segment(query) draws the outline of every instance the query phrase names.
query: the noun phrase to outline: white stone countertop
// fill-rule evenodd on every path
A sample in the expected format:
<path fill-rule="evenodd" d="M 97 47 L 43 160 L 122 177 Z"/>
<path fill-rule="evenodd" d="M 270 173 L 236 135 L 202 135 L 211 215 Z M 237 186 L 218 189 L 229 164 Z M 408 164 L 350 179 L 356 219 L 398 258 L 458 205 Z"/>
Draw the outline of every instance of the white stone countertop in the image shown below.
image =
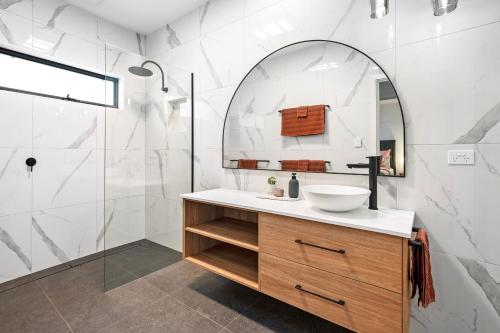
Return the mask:
<path fill-rule="evenodd" d="M 268 213 L 303 219 L 380 233 L 407 238 L 411 238 L 412 227 L 415 213 L 410 211 L 382 208 L 378 210 L 370 210 L 365 206 L 352 211 L 340 213 L 328 212 L 312 207 L 306 200 L 294 201 L 282 201 L 256 198 L 259 193 L 225 189 L 214 189 L 210 190 L 180 195 L 182 198 L 194 201 L 215 204 Z"/>

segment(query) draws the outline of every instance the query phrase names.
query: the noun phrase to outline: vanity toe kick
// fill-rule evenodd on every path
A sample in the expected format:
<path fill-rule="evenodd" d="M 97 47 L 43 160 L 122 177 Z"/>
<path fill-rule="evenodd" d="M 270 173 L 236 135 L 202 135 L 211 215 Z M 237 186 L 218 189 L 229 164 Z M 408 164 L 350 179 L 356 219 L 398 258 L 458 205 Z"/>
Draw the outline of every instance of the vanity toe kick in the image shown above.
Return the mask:
<path fill-rule="evenodd" d="M 393 292 L 318 269 L 279 258 L 268 254 L 260 254 L 260 276 L 261 292 L 345 327 L 358 332 L 401 332 L 402 318 L 401 312 L 402 302 L 401 295 Z"/>

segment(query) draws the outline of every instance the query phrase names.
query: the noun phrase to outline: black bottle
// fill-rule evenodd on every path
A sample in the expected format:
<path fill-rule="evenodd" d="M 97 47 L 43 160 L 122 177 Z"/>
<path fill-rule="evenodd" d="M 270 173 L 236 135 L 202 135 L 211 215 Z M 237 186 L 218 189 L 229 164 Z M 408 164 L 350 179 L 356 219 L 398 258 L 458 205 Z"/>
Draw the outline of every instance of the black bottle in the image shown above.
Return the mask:
<path fill-rule="evenodd" d="M 289 197 L 292 198 L 298 198 L 299 196 L 299 182 L 296 177 L 296 173 L 292 173 L 292 177 L 289 182 Z"/>

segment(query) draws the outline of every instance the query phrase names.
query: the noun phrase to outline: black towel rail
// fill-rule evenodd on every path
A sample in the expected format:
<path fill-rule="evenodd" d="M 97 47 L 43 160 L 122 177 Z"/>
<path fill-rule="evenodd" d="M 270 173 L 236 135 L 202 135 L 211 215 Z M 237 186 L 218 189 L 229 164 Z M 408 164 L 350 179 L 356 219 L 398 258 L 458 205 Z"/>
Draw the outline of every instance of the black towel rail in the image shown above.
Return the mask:
<path fill-rule="evenodd" d="M 331 108 L 330 105 L 325 105 L 325 109 L 328 110 L 332 109 Z M 283 112 L 281 111 L 283 110 L 278 110 L 279 113 Z"/>
<path fill-rule="evenodd" d="M 269 160 L 255 160 L 258 162 L 265 162 L 269 163 L 271 161 Z M 229 161 L 231 162 L 236 162 L 240 161 L 236 159 L 232 159 L 232 160 Z"/>
<path fill-rule="evenodd" d="M 331 164 L 331 162 L 329 161 L 324 161 L 326 165 L 327 164 Z M 277 161 L 280 163 L 282 163 L 282 160 Z"/>

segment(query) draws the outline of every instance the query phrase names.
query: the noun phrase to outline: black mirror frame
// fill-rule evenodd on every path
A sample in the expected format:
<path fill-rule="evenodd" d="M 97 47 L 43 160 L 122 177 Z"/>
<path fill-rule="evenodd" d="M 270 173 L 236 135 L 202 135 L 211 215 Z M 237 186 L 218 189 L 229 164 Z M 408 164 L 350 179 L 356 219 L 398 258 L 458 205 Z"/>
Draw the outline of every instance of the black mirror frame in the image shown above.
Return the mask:
<path fill-rule="evenodd" d="M 222 169 L 245 170 L 247 169 L 232 168 L 224 166 L 224 151 L 225 147 L 224 143 L 225 137 L 225 131 L 226 123 L 229 111 L 235 97 L 240 87 L 253 70 L 265 60 L 274 54 L 288 47 L 303 43 L 312 42 L 326 42 L 338 44 L 349 48 L 362 54 L 376 64 L 387 78 L 391 85 L 396 95 L 400 107 L 403 127 L 403 154 L 405 161 L 403 165 L 403 175 L 383 175 L 379 174 L 380 177 L 398 178 L 402 178 L 406 177 L 406 127 L 403 108 L 397 91 L 392 81 L 385 71 L 375 60 L 365 53 L 354 47 L 344 43 L 330 40 L 318 39 L 313 39 L 309 40 L 305 40 L 288 44 L 275 50 L 267 55 L 259 61 L 250 69 L 237 86 L 232 96 L 225 115 L 222 134 Z M 368 176 L 368 174 L 334 172 L 306 172 L 306 173 L 334 174 L 364 176 Z M 254 170 L 271 171 L 284 171 L 277 169 L 256 169 Z"/>

